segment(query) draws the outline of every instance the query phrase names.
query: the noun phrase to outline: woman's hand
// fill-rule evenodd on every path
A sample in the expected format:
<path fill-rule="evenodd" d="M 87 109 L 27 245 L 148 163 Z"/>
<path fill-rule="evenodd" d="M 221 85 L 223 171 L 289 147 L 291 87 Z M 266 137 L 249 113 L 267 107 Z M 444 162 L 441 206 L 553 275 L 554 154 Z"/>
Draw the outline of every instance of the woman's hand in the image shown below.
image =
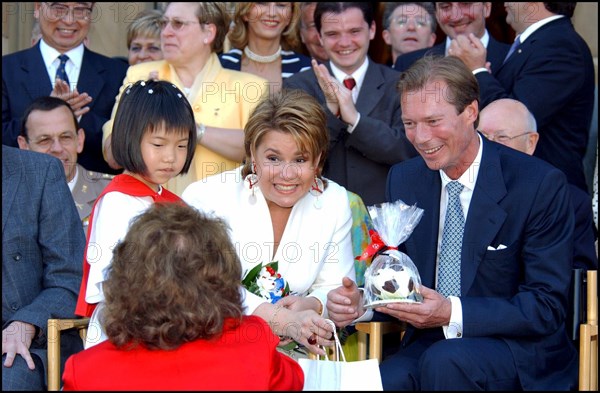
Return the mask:
<path fill-rule="evenodd" d="M 276 304 L 287 308 L 288 310 L 295 311 L 312 310 L 317 311 L 317 310 L 321 311 L 321 302 L 317 298 L 313 297 L 306 297 L 294 295 L 289 295 L 280 299 Z"/>
<path fill-rule="evenodd" d="M 327 355 L 321 346 L 334 346 L 333 335 L 333 327 L 323 318 L 317 314 L 314 310 L 296 311 L 286 310 L 285 316 L 285 320 L 282 331 L 282 335 L 290 337 L 307 348 L 311 352 L 323 356 Z"/>

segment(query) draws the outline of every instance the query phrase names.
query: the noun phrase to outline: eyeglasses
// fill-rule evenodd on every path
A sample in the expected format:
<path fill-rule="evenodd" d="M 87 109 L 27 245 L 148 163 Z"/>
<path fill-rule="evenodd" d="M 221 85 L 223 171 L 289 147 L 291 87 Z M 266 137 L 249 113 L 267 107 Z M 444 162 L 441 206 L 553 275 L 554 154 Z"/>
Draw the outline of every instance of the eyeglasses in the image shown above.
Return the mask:
<path fill-rule="evenodd" d="M 77 136 L 76 133 L 70 132 L 65 132 L 57 137 L 43 136 L 35 140 L 27 140 L 32 144 L 36 145 L 42 149 L 47 150 L 51 148 L 54 144 L 57 139 L 59 143 L 62 147 L 67 147 L 74 144 Z"/>
<path fill-rule="evenodd" d="M 198 21 L 182 21 L 178 19 L 176 19 L 162 18 L 156 22 L 160 29 L 163 30 L 167 27 L 166 26 L 170 24 L 172 29 L 175 31 L 179 31 L 185 26 L 192 24 L 200 24 L 200 22 Z"/>
<path fill-rule="evenodd" d="M 425 17 L 416 17 L 398 16 L 392 20 L 393 24 L 399 27 L 406 27 L 410 21 L 413 21 L 417 29 L 418 28 L 423 28 L 429 26 L 429 20 Z"/>
<path fill-rule="evenodd" d="M 482 132 L 482 133 L 487 139 L 491 141 L 495 141 L 500 143 L 504 143 L 519 137 L 529 134 L 533 132 L 527 132 L 517 135 L 511 137 L 511 136 L 504 135 L 502 134 L 494 136 L 486 134 Z"/>
<path fill-rule="evenodd" d="M 72 13 L 74 19 L 79 20 L 89 20 L 92 13 L 92 8 L 86 7 L 70 7 L 64 4 L 60 3 L 55 3 L 45 2 L 49 9 L 49 18 L 57 20 L 62 19 L 70 13 Z"/>

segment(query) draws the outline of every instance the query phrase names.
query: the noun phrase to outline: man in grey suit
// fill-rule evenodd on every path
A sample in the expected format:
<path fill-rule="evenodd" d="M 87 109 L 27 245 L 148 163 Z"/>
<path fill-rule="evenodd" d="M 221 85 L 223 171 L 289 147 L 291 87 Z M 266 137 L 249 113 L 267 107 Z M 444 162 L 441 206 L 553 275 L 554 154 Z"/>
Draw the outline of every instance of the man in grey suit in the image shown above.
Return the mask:
<path fill-rule="evenodd" d="M 63 165 L 67 182 L 77 208 L 83 227 L 84 233 L 87 233 L 88 221 L 95 201 L 114 176 L 107 174 L 90 171 L 78 164 L 78 156 L 84 148 L 85 132 L 79 125 L 76 117 L 69 105 L 63 100 L 55 97 L 43 96 L 35 99 L 26 110 L 23 117 L 18 143 L 20 148 L 52 155 L 60 159 Z"/>
<path fill-rule="evenodd" d="M 2 145 L 2 383 L 3 390 L 44 390 L 47 361 L 47 319 L 52 318 L 73 318 L 77 296 L 82 277 L 82 264 L 85 241 L 78 215 L 65 180 L 64 172 L 58 160 L 47 155 L 25 151 Z M 63 334 L 61 342 L 61 353 L 63 363 L 69 355 L 82 349 L 81 339 L 75 334 Z"/>
<path fill-rule="evenodd" d="M 323 47 L 329 56 L 329 62 L 322 64 L 313 63 L 313 69 L 299 73 L 284 81 L 284 87 L 302 89 L 315 97 L 325 107 L 330 135 L 330 146 L 324 171 L 324 175 L 359 195 L 367 205 L 385 202 L 385 183 L 390 166 L 417 154 L 405 135 L 401 119 L 400 103 L 396 88 L 399 73 L 383 65 L 373 62 L 367 55 L 370 41 L 375 37 L 376 28 L 371 3 L 343 3 L 318 3 L 315 9 L 314 19 Z"/>

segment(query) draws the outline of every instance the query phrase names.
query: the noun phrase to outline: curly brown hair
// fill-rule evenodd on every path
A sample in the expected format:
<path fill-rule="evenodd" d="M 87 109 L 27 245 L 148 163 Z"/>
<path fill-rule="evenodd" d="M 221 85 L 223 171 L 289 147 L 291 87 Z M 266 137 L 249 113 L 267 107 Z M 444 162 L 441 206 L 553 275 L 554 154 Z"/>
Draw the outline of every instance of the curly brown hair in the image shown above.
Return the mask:
<path fill-rule="evenodd" d="M 227 224 L 219 218 L 211 218 L 182 203 L 156 203 L 144 213 L 135 218 L 125 238 L 117 246 L 103 287 L 106 300 L 106 304 L 101 321 L 111 342 L 118 347 L 128 349 L 140 344 L 150 349 L 174 349 L 187 342 L 219 336 L 223 331 L 225 318 L 233 318 L 234 326 L 241 321 L 243 311 L 241 289 L 241 265 L 229 236 Z"/>

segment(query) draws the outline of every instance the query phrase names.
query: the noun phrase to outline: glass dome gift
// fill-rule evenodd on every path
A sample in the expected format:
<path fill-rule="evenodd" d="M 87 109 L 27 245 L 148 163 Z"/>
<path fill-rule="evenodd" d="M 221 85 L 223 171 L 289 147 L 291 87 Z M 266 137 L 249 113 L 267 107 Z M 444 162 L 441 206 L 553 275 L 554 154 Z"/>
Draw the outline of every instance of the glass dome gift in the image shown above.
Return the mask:
<path fill-rule="evenodd" d="M 419 272 L 415 265 L 408 255 L 398 251 L 397 246 L 407 240 L 420 220 L 424 211 L 415 205 L 410 206 L 399 200 L 392 203 L 385 203 L 367 207 L 372 219 L 374 230 L 370 231 L 371 243 L 359 259 L 367 260 L 373 256 L 373 260 L 365 272 L 364 299 L 364 307 L 376 307 L 387 303 L 398 302 L 422 302 L 423 298 L 419 291 L 421 283 Z"/>

